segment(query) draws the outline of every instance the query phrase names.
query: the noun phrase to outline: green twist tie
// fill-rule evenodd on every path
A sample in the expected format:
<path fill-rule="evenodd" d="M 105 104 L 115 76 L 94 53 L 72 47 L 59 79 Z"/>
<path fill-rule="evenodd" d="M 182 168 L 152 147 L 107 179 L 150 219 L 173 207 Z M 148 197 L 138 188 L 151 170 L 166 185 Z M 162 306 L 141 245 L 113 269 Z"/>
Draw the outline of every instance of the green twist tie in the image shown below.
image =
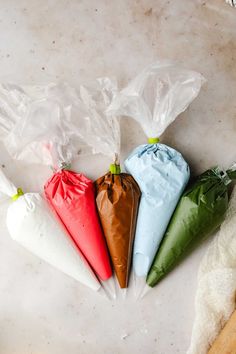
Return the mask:
<path fill-rule="evenodd" d="M 24 194 L 21 188 L 18 188 L 17 190 L 17 194 L 16 194 L 12 196 L 12 200 L 15 201 L 21 196 L 24 195 Z"/>
<path fill-rule="evenodd" d="M 212 170 L 216 175 L 217 177 L 221 179 L 226 186 L 232 182 L 231 177 L 228 173 L 228 171 L 221 170 L 218 166 L 212 169 Z"/>
<path fill-rule="evenodd" d="M 159 142 L 161 140 L 157 137 L 153 138 L 148 138 L 148 143 L 151 144 L 155 144 Z"/>
<path fill-rule="evenodd" d="M 69 163 L 64 162 L 60 163 L 59 169 L 62 170 L 70 170 L 71 168 L 71 164 Z"/>
<path fill-rule="evenodd" d="M 112 164 L 110 166 L 110 171 L 111 173 L 116 175 L 121 173 L 121 170 L 120 165 Z"/>

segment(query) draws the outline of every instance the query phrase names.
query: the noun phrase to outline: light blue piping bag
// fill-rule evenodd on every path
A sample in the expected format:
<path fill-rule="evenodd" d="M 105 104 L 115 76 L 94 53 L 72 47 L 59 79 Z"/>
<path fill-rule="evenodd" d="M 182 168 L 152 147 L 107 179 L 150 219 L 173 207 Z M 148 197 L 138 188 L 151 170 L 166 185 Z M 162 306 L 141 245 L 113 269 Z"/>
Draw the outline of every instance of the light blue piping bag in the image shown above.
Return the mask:
<path fill-rule="evenodd" d="M 198 94 L 202 85 L 205 80 L 201 74 L 184 69 L 169 61 L 158 61 L 145 69 L 135 78 L 129 84 L 114 100 L 109 108 L 110 112 L 131 117 L 141 125 L 148 138 L 149 144 L 138 146 L 125 161 L 126 170 L 133 176 L 139 185 L 142 193 L 137 224 L 133 255 L 133 264 L 135 276 L 143 277 L 147 275 L 173 212 L 189 179 L 190 173 L 188 165 L 180 153 L 166 145 L 158 143 L 161 135 L 169 125 L 176 119 L 179 114 L 185 110 Z"/>
<path fill-rule="evenodd" d="M 137 147 L 125 161 L 126 170 L 135 178 L 140 187 L 142 194 L 139 210 L 134 247 L 133 258 L 133 264 L 136 276 L 146 276 L 167 227 L 172 214 L 181 195 L 189 179 L 190 173 L 188 165 L 179 152 L 163 144 L 155 143 L 157 144 L 143 145 Z"/>

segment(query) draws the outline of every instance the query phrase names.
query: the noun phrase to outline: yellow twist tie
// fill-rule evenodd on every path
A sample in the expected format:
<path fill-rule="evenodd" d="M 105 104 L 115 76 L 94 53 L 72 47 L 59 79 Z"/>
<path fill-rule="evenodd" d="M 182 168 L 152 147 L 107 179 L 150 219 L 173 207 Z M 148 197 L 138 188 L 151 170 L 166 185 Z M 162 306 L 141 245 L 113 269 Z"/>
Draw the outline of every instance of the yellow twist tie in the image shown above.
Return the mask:
<path fill-rule="evenodd" d="M 18 188 L 17 190 L 17 194 L 16 194 L 12 196 L 12 200 L 15 201 L 21 196 L 24 195 L 24 194 L 21 188 Z"/>
<path fill-rule="evenodd" d="M 151 144 L 155 144 L 159 142 L 160 140 L 160 139 L 156 137 L 154 138 L 148 138 L 148 143 Z"/>
<path fill-rule="evenodd" d="M 121 172 L 120 165 L 112 164 L 110 166 L 110 172 L 113 174 L 120 174 Z"/>

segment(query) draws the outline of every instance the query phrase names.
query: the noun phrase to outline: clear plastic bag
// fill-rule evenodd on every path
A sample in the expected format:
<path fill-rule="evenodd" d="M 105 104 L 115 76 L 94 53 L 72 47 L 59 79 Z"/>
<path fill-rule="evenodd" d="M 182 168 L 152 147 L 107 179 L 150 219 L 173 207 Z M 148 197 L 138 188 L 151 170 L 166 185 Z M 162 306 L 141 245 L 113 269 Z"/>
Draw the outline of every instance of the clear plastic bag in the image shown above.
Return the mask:
<path fill-rule="evenodd" d="M 153 138 L 160 137 L 166 129 L 178 116 L 181 112 L 185 111 L 188 106 L 197 96 L 205 80 L 203 76 L 197 72 L 181 68 L 173 62 L 169 61 L 158 61 L 146 68 L 129 83 L 127 87 L 120 92 L 113 101 L 108 110 L 109 113 L 128 116 L 133 118 L 140 124 L 148 138 Z"/>
<path fill-rule="evenodd" d="M 11 84 L 0 85 L 0 135 L 11 156 L 16 159 L 28 161 L 30 163 L 41 163 L 52 166 L 57 169 L 65 165 L 69 165 L 77 152 L 83 150 L 85 144 L 79 140 L 74 130 L 75 127 L 73 117 L 74 113 L 72 103 L 72 99 L 74 95 L 74 89 L 66 84 L 57 85 L 53 83 L 45 86 L 19 86 Z"/>
<path fill-rule="evenodd" d="M 68 237 L 60 224 L 58 224 L 43 198 L 37 193 L 28 193 L 24 194 L 20 188 L 17 189 L 13 183 L 7 178 L 0 169 L 0 192 L 12 199 L 12 203 L 8 206 L 6 222 L 8 230 L 12 239 L 32 253 L 49 264 L 95 291 L 100 292 L 102 291 L 100 284 L 83 256 L 76 248 L 74 244 Z"/>
<path fill-rule="evenodd" d="M 81 85 L 78 93 L 78 97 L 76 102 L 78 115 L 80 122 L 80 136 L 91 146 L 93 153 L 101 153 L 111 158 L 110 171 L 95 181 L 97 195 L 96 196 L 97 207 L 111 257 L 118 281 L 118 287 L 122 288 L 118 292 L 124 299 L 126 296 L 126 289 L 128 285 L 133 242 L 140 194 L 139 188 L 132 176 L 125 173 L 121 173 L 120 164 L 120 126 L 119 117 L 108 113 L 107 109 L 117 94 L 117 85 L 115 81 L 108 78 L 100 78 L 95 81 L 86 85 Z"/>
<path fill-rule="evenodd" d="M 117 94 L 118 90 L 116 81 L 108 78 L 98 78 L 97 80 L 86 85 L 80 85 L 79 94 L 75 102 L 78 109 L 77 113 L 80 119 L 80 128 L 78 133 L 92 149 L 93 153 L 101 153 L 110 157 L 113 162 L 119 163 L 120 149 L 120 126 L 119 117 L 107 113 L 106 111 L 113 99 Z"/>
<path fill-rule="evenodd" d="M 21 87 L 13 85 L 0 85 L 0 126 L 1 136 L 7 149 L 12 157 L 28 161 L 30 163 L 41 163 L 54 166 L 54 173 L 44 186 L 46 198 L 78 247 L 82 252 L 108 292 L 110 291 L 109 280 L 112 276 L 112 271 L 105 241 L 101 228 L 97 213 L 95 201 L 95 190 L 93 182 L 82 174 L 70 171 L 70 163 L 85 146 L 84 142 L 79 139 L 80 127 L 77 112 L 78 106 L 74 99 L 77 97 L 75 89 L 66 84 L 50 84 L 46 86 L 32 87 Z M 114 297 L 114 292 L 110 295 Z"/>
<path fill-rule="evenodd" d="M 146 68 L 131 81 L 113 100 L 108 110 L 109 114 L 130 116 L 140 124 L 148 138 L 148 144 L 139 145 L 125 161 L 125 167 L 138 183 L 142 193 L 136 230 L 133 258 L 133 263 L 135 279 L 134 283 L 137 297 L 141 294 L 145 285 L 145 280 L 172 214 L 181 195 L 188 181 L 190 173 L 188 165 L 180 153 L 171 147 L 159 143 L 159 137 L 165 130 L 188 106 L 198 94 L 204 81 L 202 75 L 196 72 L 184 69 L 169 61 L 158 61 Z"/>

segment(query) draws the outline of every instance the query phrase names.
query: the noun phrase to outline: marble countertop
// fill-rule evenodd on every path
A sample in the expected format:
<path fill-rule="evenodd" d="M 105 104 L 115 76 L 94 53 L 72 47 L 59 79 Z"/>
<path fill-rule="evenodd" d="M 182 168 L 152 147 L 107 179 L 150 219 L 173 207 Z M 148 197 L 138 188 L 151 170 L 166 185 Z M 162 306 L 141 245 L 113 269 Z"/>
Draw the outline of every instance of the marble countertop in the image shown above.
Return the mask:
<path fill-rule="evenodd" d="M 180 150 L 189 162 L 194 175 L 217 163 L 225 167 L 236 160 L 235 140 L 236 136 L 236 9 L 232 8 L 222 0 L 122 0 L 116 1 L 96 0 L 20 0 L 0 0 L 0 80 L 27 84 L 66 81 L 74 85 L 92 78 L 105 75 L 117 76 L 122 86 L 146 65 L 158 58 L 175 59 L 187 67 L 200 71 L 208 80 L 200 94 L 187 111 L 178 118 L 162 137 L 162 141 Z M 0 354 L 88 354 L 92 353 L 103 354 L 184 354 L 189 344 L 194 315 L 194 298 L 196 289 L 198 264 L 207 247 L 208 240 L 140 302 L 134 300 L 130 292 L 127 299 L 109 302 L 42 262 L 19 246 L 10 239 L 5 226 L 6 204 L 2 202 L 0 209 Z M 21 162 L 12 161 L 1 145 L 0 163 L 9 177 L 26 191 L 41 191 L 43 183 L 50 174 L 49 168 L 40 166 L 31 167 Z M 129 120 L 122 120 L 122 157 L 126 156 L 136 146 L 146 140 L 140 127 Z M 103 174 L 110 162 L 105 158 L 86 157 L 79 160 L 74 167 L 83 171 L 90 177 L 95 178 Z"/>

